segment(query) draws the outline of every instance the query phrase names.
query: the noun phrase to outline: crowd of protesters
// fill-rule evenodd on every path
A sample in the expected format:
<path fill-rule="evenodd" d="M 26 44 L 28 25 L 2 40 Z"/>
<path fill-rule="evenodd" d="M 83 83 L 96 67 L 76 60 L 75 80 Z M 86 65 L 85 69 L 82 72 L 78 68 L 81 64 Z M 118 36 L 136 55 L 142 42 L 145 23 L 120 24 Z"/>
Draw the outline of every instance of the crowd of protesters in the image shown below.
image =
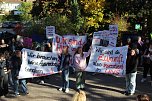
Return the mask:
<path fill-rule="evenodd" d="M 22 42 L 21 41 L 17 41 L 15 40 L 17 39 L 13 38 L 7 43 L 7 45 L 3 39 L 1 39 L 0 46 L 0 96 L 6 96 L 8 93 L 8 85 L 13 89 L 15 97 L 20 95 L 19 89 L 19 85 L 21 88 L 21 93 L 25 95 L 29 94 L 28 89 L 26 85 L 26 79 L 20 79 L 18 78 L 21 65 L 22 62 L 21 51 L 24 46 Z M 139 36 L 137 40 L 132 40 L 134 39 L 128 38 L 125 43 L 120 43 L 117 45 L 122 46 L 128 46 L 128 52 L 126 64 L 126 86 L 125 95 L 132 95 L 135 93 L 136 85 L 137 66 L 142 66 L 143 68 L 143 78 L 140 79 L 142 83 L 148 80 L 147 75 L 150 70 L 150 77 L 151 75 L 150 83 L 152 87 L 152 43 L 151 41 L 148 37 L 144 40 Z M 81 90 L 85 90 L 85 74 L 84 70 L 87 66 L 88 60 L 89 55 L 91 54 L 91 39 L 89 39 L 84 47 L 79 47 L 74 55 L 74 66 L 76 73 L 76 89 L 79 93 L 80 91 Z M 59 88 L 60 91 L 64 91 L 66 93 L 70 92 L 69 91 L 69 79 L 70 63 L 70 59 L 71 57 L 68 51 L 68 46 L 65 46 L 61 55 L 59 55 L 60 63 L 58 70 L 61 75 L 62 83 L 61 88 Z M 40 44 L 35 42 L 30 49 L 40 51 L 50 52 L 52 51 L 51 42 L 47 42 L 43 43 Z M 40 77 L 40 82 L 41 84 L 45 83 L 44 78 L 46 77 Z M 84 52 L 84 51 L 88 51 L 89 52 Z"/>

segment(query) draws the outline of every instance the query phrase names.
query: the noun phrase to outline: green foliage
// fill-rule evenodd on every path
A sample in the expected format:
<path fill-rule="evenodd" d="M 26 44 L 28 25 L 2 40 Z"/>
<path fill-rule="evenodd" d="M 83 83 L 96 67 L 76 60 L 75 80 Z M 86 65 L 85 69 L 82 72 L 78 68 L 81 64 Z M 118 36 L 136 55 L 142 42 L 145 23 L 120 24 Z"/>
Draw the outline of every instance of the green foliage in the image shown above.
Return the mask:
<path fill-rule="evenodd" d="M 129 23 L 127 23 L 127 20 L 123 17 L 119 17 L 118 15 L 114 17 L 114 19 L 110 22 L 113 24 L 117 24 L 118 26 L 118 30 L 121 31 L 128 31 Z"/>
<path fill-rule="evenodd" d="M 56 30 L 56 33 L 61 35 L 66 34 L 70 33 L 69 34 L 75 33 L 73 32 L 75 28 L 74 27 L 74 26 L 71 22 L 69 18 L 65 15 L 63 15 L 55 13 L 56 14 L 50 15 L 40 20 L 34 21 L 32 21 L 31 25 L 30 23 L 31 26 L 27 28 L 26 27 L 25 33 L 32 34 L 36 34 L 34 33 L 39 34 L 45 34 L 45 27 L 48 26 L 55 26 Z"/>
<path fill-rule="evenodd" d="M 36 0 L 33 5 L 32 13 L 33 17 L 39 18 L 39 19 L 47 17 L 51 15 L 50 19 L 51 21 L 55 20 L 51 17 L 54 16 L 56 16 L 56 14 L 59 14 L 61 16 L 58 16 L 60 18 L 58 22 L 60 25 L 61 18 L 62 20 L 65 16 L 68 20 L 66 21 L 69 23 L 68 25 L 70 25 L 70 30 L 64 30 L 68 28 L 66 28 L 62 29 L 64 34 L 66 32 L 77 34 L 75 33 L 86 33 L 90 28 L 97 29 L 100 27 L 100 24 L 103 20 L 104 0 L 83 0 L 50 0 Z M 59 25 L 56 22 L 56 25 L 54 23 L 54 26 Z M 59 33 L 60 31 L 62 32 L 60 27 L 60 29 L 58 29 Z M 64 24 L 62 25 L 66 25 L 66 24 Z M 72 24 L 72 28 L 71 26 Z"/>
<path fill-rule="evenodd" d="M 104 8 L 105 0 L 80 0 L 81 7 L 83 12 L 83 16 L 85 17 L 85 26 L 89 28 L 87 29 L 94 27 L 94 29 L 98 29 L 100 26 L 100 24 L 103 20 L 104 12 L 103 14 Z"/>
<path fill-rule="evenodd" d="M 73 31 L 74 27 L 74 26 L 71 22 L 69 18 L 65 15 L 63 15 L 55 13 L 55 14 L 49 16 L 44 19 L 45 24 L 46 26 L 50 26 L 51 25 L 56 27 L 56 31 L 58 31 L 55 33 L 61 34 L 59 35 L 66 34 L 70 33 L 70 34 L 74 33 L 74 29 Z"/>
<path fill-rule="evenodd" d="M 22 2 L 21 5 L 18 10 L 22 12 L 22 14 L 20 16 L 21 20 L 24 21 L 28 21 L 32 19 L 32 15 L 30 13 L 32 9 L 32 3 L 30 2 Z"/>

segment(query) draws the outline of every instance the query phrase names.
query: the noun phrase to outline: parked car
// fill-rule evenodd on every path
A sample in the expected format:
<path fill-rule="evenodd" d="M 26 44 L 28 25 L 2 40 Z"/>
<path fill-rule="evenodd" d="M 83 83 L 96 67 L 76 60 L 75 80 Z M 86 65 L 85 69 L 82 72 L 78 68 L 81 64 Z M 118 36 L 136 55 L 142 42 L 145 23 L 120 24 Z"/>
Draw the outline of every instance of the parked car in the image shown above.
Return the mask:
<path fill-rule="evenodd" d="M 11 22 L 10 26 L 11 28 L 15 28 L 17 24 L 21 24 L 21 22 L 19 21 L 14 21 L 12 22 Z"/>
<path fill-rule="evenodd" d="M 11 22 L 9 21 L 4 22 L 2 24 L 2 28 L 10 28 L 10 26 Z"/>

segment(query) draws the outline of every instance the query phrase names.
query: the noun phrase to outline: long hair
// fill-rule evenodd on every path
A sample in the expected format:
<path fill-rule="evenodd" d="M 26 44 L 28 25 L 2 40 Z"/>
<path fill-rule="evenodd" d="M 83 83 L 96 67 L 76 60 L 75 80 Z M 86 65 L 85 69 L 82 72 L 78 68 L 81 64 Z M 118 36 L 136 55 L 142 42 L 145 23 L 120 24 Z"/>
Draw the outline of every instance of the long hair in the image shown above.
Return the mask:
<path fill-rule="evenodd" d="M 76 93 L 73 98 L 72 101 L 86 101 L 86 95 L 84 91 L 79 91 L 81 92 L 76 92 Z"/>
<path fill-rule="evenodd" d="M 137 95 L 137 101 L 151 101 L 149 96 L 146 94 L 142 95 Z"/>
<path fill-rule="evenodd" d="M 75 56 L 76 54 L 80 54 L 78 52 L 80 48 L 81 48 L 83 47 L 78 47 L 74 55 Z M 82 57 L 84 56 L 83 52 L 79 55 Z"/>

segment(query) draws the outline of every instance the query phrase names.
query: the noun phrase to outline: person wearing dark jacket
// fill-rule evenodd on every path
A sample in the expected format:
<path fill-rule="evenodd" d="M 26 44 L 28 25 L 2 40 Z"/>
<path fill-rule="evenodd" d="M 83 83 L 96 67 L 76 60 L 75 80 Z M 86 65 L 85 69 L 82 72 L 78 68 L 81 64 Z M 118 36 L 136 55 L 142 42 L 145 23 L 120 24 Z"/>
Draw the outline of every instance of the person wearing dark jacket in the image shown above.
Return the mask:
<path fill-rule="evenodd" d="M 66 93 L 70 92 L 69 91 L 69 69 L 70 65 L 69 67 L 70 63 L 70 57 L 71 57 L 69 53 L 68 52 L 68 46 L 65 46 L 63 49 L 63 51 L 61 55 L 60 60 L 61 62 L 60 63 L 59 72 L 62 72 L 62 76 L 61 74 L 62 78 L 62 87 L 58 90 L 60 91 L 64 91 Z"/>
<path fill-rule="evenodd" d="M 143 73 L 143 77 L 141 81 L 142 83 L 146 81 L 147 79 L 147 75 L 149 70 L 150 70 L 151 80 L 151 87 L 152 85 L 152 65 L 151 67 L 152 63 L 152 42 L 147 49 L 145 51 L 143 56 L 144 58 L 143 65 L 144 69 Z"/>
<path fill-rule="evenodd" d="M 7 72 L 8 74 L 6 62 L 4 55 L 1 53 L 0 54 L 0 96 L 4 96 L 2 95 L 6 96 L 8 93 L 8 77 Z"/>
<path fill-rule="evenodd" d="M 138 57 L 139 52 L 138 54 L 138 49 L 131 49 L 131 52 L 130 50 L 127 57 L 126 66 L 126 88 L 125 95 L 133 95 L 135 93 L 136 83 L 136 77 L 137 71 L 138 59 L 139 55 Z"/>
<path fill-rule="evenodd" d="M 22 62 L 21 51 L 17 50 L 16 49 L 15 54 L 11 59 L 12 71 L 11 69 L 12 73 L 12 77 L 14 85 L 14 88 L 15 96 L 19 96 L 20 95 L 19 92 L 18 88 L 19 86 L 19 73 L 21 66 Z M 22 92 L 24 95 L 28 94 L 27 90 L 26 81 L 25 79 L 20 79 L 20 83 L 22 91 Z"/>

